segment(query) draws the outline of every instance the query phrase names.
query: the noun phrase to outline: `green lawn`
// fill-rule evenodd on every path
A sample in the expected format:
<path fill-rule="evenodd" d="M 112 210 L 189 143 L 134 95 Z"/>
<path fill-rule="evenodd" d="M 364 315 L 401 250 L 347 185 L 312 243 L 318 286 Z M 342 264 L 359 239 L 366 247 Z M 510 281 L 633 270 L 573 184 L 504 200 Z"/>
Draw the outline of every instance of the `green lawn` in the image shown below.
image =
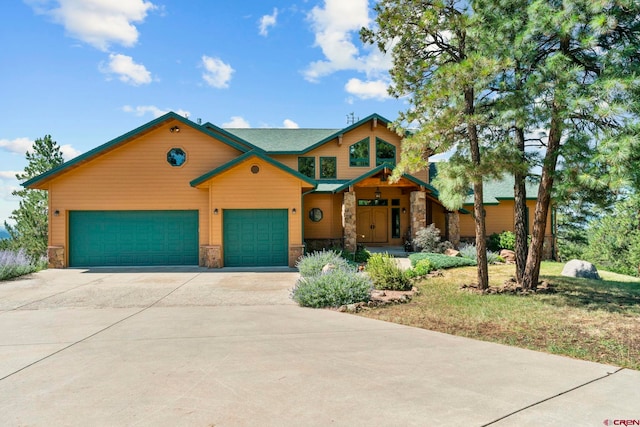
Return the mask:
<path fill-rule="evenodd" d="M 476 267 L 468 267 L 445 270 L 443 277 L 425 279 L 417 283 L 421 293 L 408 304 L 383 307 L 361 312 L 362 316 L 468 337 L 640 370 L 640 279 L 608 272 L 601 271 L 602 281 L 561 277 L 562 263 L 542 263 L 541 279 L 550 282 L 556 292 L 543 294 L 518 295 L 506 294 L 483 295 L 460 289 L 460 285 L 474 283 L 476 276 Z M 489 268 L 491 286 L 498 286 L 515 274 L 514 265 L 496 265 Z"/>

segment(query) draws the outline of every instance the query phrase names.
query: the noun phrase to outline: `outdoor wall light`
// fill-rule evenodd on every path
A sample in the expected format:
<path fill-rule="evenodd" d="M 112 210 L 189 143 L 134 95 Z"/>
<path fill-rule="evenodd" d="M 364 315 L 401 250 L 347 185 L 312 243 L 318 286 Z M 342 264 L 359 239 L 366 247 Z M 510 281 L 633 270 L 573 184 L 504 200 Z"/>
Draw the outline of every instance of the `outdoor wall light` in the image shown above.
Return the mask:
<path fill-rule="evenodd" d="M 402 209 L 402 213 L 405 214 L 406 214 L 407 211 L 406 208 L 403 207 Z"/>
<path fill-rule="evenodd" d="M 174 126 L 170 128 L 170 132 L 173 133 L 178 133 L 180 132 L 180 128 L 178 126 Z"/>
<path fill-rule="evenodd" d="M 54 216 L 57 216 L 55 217 L 59 216 L 60 212 L 59 210 L 55 210 L 54 212 Z"/>
<path fill-rule="evenodd" d="M 219 210 L 220 209 L 216 208 L 213 210 L 213 214 L 215 215 L 218 215 L 219 214 Z"/>
<path fill-rule="evenodd" d="M 296 214 L 297 212 L 296 208 L 293 208 L 292 210 L 292 214 Z"/>
<path fill-rule="evenodd" d="M 381 197 L 381 193 L 379 189 L 379 188 L 378 186 L 374 194 L 376 199 L 380 199 Z"/>

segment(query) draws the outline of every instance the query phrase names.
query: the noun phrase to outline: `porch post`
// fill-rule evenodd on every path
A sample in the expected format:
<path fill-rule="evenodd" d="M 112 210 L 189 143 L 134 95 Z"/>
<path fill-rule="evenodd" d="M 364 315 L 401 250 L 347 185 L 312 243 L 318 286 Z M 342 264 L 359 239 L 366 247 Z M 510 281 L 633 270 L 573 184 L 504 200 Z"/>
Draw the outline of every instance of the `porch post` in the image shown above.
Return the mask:
<path fill-rule="evenodd" d="M 411 237 L 412 241 L 415 240 L 416 234 L 419 230 L 426 227 L 426 192 L 414 191 L 410 195 L 410 215 Z M 415 250 L 415 245 L 412 249 Z"/>
<path fill-rule="evenodd" d="M 356 195 L 353 191 L 343 193 L 342 220 L 344 232 L 344 248 L 351 252 L 355 252 L 357 249 L 356 215 Z"/>
<path fill-rule="evenodd" d="M 449 212 L 447 216 L 449 233 L 448 240 L 452 243 L 455 248 L 458 248 L 460 243 L 460 237 L 459 216 L 459 212 L 454 210 L 453 212 Z"/>

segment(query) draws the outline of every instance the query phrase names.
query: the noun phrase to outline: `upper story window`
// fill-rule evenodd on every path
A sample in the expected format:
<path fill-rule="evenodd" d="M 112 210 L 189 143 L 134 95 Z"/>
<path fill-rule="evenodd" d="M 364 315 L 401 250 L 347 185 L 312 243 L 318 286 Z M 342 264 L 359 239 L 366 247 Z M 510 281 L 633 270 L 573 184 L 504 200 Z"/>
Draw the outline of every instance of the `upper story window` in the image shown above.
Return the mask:
<path fill-rule="evenodd" d="M 320 157 L 320 179 L 333 179 L 337 178 L 337 161 L 336 157 Z"/>
<path fill-rule="evenodd" d="M 186 161 L 186 153 L 180 148 L 171 148 L 167 153 L 167 162 L 172 166 L 182 166 Z"/>
<path fill-rule="evenodd" d="M 315 157 L 298 157 L 298 171 L 302 174 L 310 178 L 315 179 Z"/>
<path fill-rule="evenodd" d="M 368 167 L 370 164 L 370 147 L 369 138 L 365 138 L 349 147 L 349 165 L 352 167 Z"/>
<path fill-rule="evenodd" d="M 387 164 L 391 166 L 396 166 L 396 147 L 393 145 L 381 139 L 376 138 L 376 166 L 379 166 L 383 164 Z"/>

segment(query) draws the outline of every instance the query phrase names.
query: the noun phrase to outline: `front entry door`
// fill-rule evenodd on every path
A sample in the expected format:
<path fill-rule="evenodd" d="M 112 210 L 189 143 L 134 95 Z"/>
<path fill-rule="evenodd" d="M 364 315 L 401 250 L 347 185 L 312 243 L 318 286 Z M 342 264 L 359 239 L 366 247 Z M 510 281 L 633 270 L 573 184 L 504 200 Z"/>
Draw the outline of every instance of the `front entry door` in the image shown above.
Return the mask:
<path fill-rule="evenodd" d="M 367 243 L 388 243 L 388 208 L 386 207 L 359 207 L 357 211 L 357 226 L 358 242 Z"/>

